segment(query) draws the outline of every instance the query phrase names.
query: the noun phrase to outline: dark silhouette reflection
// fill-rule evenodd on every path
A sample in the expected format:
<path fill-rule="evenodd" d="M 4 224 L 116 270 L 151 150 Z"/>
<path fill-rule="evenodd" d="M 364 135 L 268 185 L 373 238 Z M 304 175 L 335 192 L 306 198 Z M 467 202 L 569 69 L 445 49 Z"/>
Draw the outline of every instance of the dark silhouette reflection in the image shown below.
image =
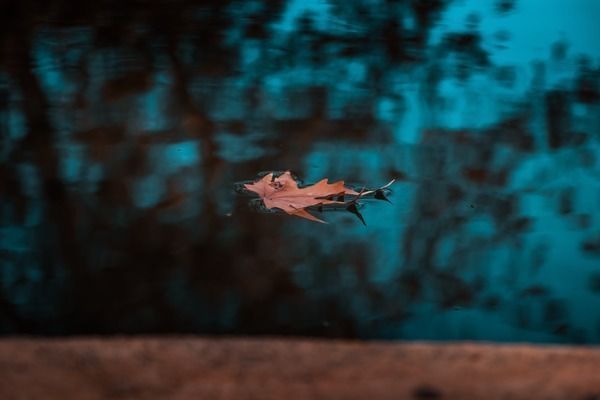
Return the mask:
<path fill-rule="evenodd" d="M 523 10 L 517 1 L 495 1 L 490 13 L 474 4 L 459 28 L 461 4 L 443 0 L 389 1 L 183 1 L 171 2 L 4 2 L 0 7 L 0 332 L 46 334 L 181 332 L 216 334 L 266 334 L 372 338 L 471 339 L 559 342 L 600 342 L 598 214 L 600 100 L 598 54 L 574 55 L 567 41 L 550 34 L 544 58 L 505 56 L 516 44 L 511 34 Z M 233 191 L 234 182 L 253 178 L 259 171 L 288 169 L 309 182 L 326 177 L 375 186 L 397 178 L 389 207 L 365 207 L 366 227 L 342 212 L 324 226 L 279 215 L 256 214 Z M 488 18 L 507 18 L 503 28 L 489 31 Z"/>

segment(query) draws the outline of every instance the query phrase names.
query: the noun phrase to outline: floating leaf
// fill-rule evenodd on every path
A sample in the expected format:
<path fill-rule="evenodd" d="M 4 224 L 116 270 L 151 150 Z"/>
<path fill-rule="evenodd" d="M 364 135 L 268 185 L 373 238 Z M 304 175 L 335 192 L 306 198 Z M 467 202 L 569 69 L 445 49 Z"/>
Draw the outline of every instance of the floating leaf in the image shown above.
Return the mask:
<path fill-rule="evenodd" d="M 344 181 L 329 183 L 327 178 L 323 179 L 315 184 L 299 187 L 296 179 L 291 174 L 289 170 L 278 176 L 271 172 L 254 182 L 244 184 L 244 188 L 258 195 L 267 209 L 279 209 L 289 214 L 321 223 L 326 222 L 311 214 L 307 209 L 312 207 L 322 212 L 324 206 L 346 206 L 346 209 L 356 215 L 365 224 L 364 220 L 356 207 L 356 203 L 362 196 L 375 193 L 375 197 L 383 196 L 383 190 L 390 186 L 394 181 L 378 189 L 358 192 L 345 186 Z M 351 198 L 347 203 L 345 200 L 347 196 Z"/>

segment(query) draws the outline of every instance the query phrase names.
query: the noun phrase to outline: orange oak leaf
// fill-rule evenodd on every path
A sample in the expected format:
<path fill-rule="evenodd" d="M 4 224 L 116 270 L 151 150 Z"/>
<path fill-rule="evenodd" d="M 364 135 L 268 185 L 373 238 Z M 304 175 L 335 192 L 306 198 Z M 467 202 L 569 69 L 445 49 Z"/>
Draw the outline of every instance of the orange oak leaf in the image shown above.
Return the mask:
<path fill-rule="evenodd" d="M 325 222 L 306 211 L 308 207 L 323 206 L 334 204 L 348 204 L 341 200 L 346 195 L 355 196 L 355 200 L 365 194 L 373 193 L 376 191 L 361 191 L 360 193 L 344 185 L 344 181 L 338 181 L 330 184 L 327 179 L 323 179 L 315 184 L 304 187 L 299 187 L 296 181 L 292 176 L 289 170 L 278 176 L 274 176 L 273 172 L 266 175 L 258 181 L 244 185 L 246 189 L 257 194 L 268 209 L 275 208 L 279 209 L 289 214 L 308 219 L 314 221 L 324 223 Z M 383 187 L 384 188 L 390 185 L 393 181 Z"/>
<path fill-rule="evenodd" d="M 330 184 L 326 178 L 313 185 L 302 188 L 299 188 L 297 183 L 291 175 L 290 171 L 287 171 L 278 177 L 274 177 L 273 173 L 269 173 L 259 180 L 253 183 L 244 185 L 247 189 L 258 194 L 267 208 L 277 208 L 282 210 L 289 214 L 309 219 L 318 222 L 324 222 L 311 214 L 304 209 L 312 206 L 330 204 L 342 204 L 344 203 L 326 198 L 328 197 L 343 194 L 347 192 L 357 193 L 352 190 L 345 187 L 343 180 Z"/>

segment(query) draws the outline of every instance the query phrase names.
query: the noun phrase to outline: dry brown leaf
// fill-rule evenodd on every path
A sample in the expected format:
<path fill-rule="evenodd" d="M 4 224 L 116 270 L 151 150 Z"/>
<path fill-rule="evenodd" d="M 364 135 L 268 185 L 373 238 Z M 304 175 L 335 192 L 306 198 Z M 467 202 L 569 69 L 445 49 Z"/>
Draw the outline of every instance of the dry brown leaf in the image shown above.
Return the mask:
<path fill-rule="evenodd" d="M 356 196 L 360 196 L 366 194 L 373 193 L 373 191 L 363 192 L 359 193 L 345 186 L 343 181 L 338 181 L 330 184 L 327 179 L 323 179 L 315 184 L 300 188 L 289 171 L 287 171 L 276 178 L 273 173 L 266 174 L 262 179 L 250 184 L 244 184 L 245 188 L 257 194 L 262 200 L 267 209 L 276 208 L 289 214 L 308 219 L 314 221 L 323 223 L 325 222 L 311 214 L 306 209 L 309 207 L 334 204 L 347 204 L 343 201 L 337 201 L 332 199 L 341 196 L 347 195 Z M 388 187 L 391 183 L 384 187 Z"/>

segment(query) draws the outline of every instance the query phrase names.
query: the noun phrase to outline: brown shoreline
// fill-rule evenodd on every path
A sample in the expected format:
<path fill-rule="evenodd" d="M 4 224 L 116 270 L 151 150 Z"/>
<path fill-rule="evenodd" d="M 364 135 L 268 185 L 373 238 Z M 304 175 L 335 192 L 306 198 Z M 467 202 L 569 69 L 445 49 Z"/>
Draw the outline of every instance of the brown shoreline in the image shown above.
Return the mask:
<path fill-rule="evenodd" d="M 176 337 L 127 338 L 70 338 L 62 339 L 30 338 L 0 339 L 0 399 L 7 399 L 356 399 L 553 399 L 600 400 L 600 348 L 582 347 L 482 344 L 466 343 L 395 343 L 266 338 L 261 339 Z"/>

